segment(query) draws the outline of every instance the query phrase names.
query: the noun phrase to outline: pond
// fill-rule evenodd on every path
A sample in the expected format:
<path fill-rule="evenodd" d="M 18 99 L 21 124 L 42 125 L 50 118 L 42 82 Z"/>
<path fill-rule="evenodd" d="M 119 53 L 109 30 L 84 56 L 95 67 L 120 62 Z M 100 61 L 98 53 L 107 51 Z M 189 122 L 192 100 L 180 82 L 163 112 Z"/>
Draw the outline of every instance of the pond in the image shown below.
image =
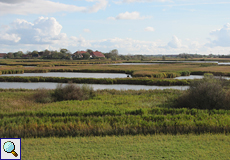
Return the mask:
<path fill-rule="evenodd" d="M 185 90 L 189 88 L 189 86 L 157 86 L 139 85 L 135 85 L 117 84 L 112 85 L 94 84 L 89 84 L 89 86 L 91 86 L 95 89 L 93 90 L 103 89 L 107 89 L 124 90 L 128 90 L 130 89 L 135 90 L 139 90 L 144 89 L 142 90 L 157 89 L 161 90 L 166 89 L 170 89 Z M 24 88 L 25 89 L 33 89 L 42 88 L 51 89 L 55 89 L 58 83 L 54 83 L 40 82 L 33 83 L 15 82 L 0 82 L 0 88 L 7 89 L 11 88 L 16 89 Z M 67 84 L 62 84 L 65 85 Z M 78 84 L 81 85 L 83 84 Z"/>
<path fill-rule="evenodd" d="M 219 61 L 150 61 L 152 62 L 140 63 L 127 63 L 129 62 L 125 63 L 120 63 L 108 64 L 111 65 L 154 65 L 161 64 L 174 63 L 218 63 L 218 66 L 219 65 L 225 64 L 228 65 L 226 64 L 230 65 L 230 63 L 219 63 L 217 62 Z M 108 65 L 107 63 L 106 65 Z"/>
<path fill-rule="evenodd" d="M 155 62 L 158 63 L 156 62 L 165 63 L 218 63 L 218 61 L 151 61 L 155 63 Z"/>
<path fill-rule="evenodd" d="M 160 63 L 117 63 L 113 64 L 105 64 L 108 65 L 153 65 L 162 64 Z"/>
<path fill-rule="evenodd" d="M 59 77 L 76 78 L 126 78 L 127 76 L 127 74 L 119 73 L 90 73 L 74 72 L 49 72 L 47 73 L 32 73 L 16 74 L 6 74 L 0 75 L 1 76 L 29 76 L 27 77 L 31 76 L 35 76 L 50 77 Z M 130 74 L 129 77 L 131 77 Z"/>
<path fill-rule="evenodd" d="M 182 76 L 174 78 L 175 79 L 201 79 L 205 77 L 202 75 L 191 75 L 189 76 Z M 222 76 L 221 78 L 229 80 L 230 78 L 230 77 L 228 77 Z M 221 76 L 216 76 L 214 77 L 218 78 Z"/>
<path fill-rule="evenodd" d="M 230 62 L 220 62 L 222 63 L 218 63 L 218 65 L 230 65 Z"/>

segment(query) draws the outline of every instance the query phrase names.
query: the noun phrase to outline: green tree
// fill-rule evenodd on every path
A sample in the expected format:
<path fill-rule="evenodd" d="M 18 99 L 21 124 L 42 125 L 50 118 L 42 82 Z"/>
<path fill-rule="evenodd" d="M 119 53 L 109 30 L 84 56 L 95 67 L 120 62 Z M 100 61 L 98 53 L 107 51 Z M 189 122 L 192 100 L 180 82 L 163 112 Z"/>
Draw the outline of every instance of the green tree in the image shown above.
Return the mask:
<path fill-rule="evenodd" d="M 20 58 L 23 54 L 23 52 L 22 51 L 19 51 L 14 53 L 13 52 L 14 58 Z"/>
<path fill-rule="evenodd" d="M 50 51 L 46 49 L 43 54 L 43 56 L 47 56 L 46 57 L 50 55 L 51 55 L 51 51 Z"/>
<path fill-rule="evenodd" d="M 88 53 L 83 53 L 82 55 L 84 60 L 85 59 L 89 59 L 90 58 L 90 54 L 87 52 Z"/>
<path fill-rule="evenodd" d="M 7 58 L 14 58 L 14 54 L 11 52 L 10 51 L 7 55 Z"/>

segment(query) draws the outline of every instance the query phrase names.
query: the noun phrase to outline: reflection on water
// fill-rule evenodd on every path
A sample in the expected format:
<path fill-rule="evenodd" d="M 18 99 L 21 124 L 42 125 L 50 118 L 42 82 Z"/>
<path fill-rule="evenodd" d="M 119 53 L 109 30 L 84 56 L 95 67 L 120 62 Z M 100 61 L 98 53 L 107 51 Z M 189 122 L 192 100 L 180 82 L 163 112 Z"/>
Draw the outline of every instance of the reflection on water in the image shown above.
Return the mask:
<path fill-rule="evenodd" d="M 179 63 L 218 63 L 218 61 L 151 61 L 153 62 L 157 62 L 155 63 L 159 62 L 163 63 L 161 62 L 166 63 L 176 63 L 174 62 Z"/>
<path fill-rule="evenodd" d="M 160 63 L 116 63 L 112 64 L 108 64 L 111 65 L 151 65 L 162 64 Z M 106 65 L 108 65 L 107 63 Z"/>
<path fill-rule="evenodd" d="M 175 79 L 201 79 L 205 77 L 202 75 L 191 75 L 189 76 L 182 76 L 174 78 Z M 221 76 L 221 78 L 229 80 L 230 78 L 230 77 Z M 215 76 L 216 78 L 220 78 L 220 76 Z"/>
<path fill-rule="evenodd" d="M 31 76 L 35 76 L 50 77 L 59 77 L 76 78 L 126 78 L 127 76 L 126 74 L 118 73 L 90 73 L 74 72 L 49 72 L 47 73 L 32 73 L 16 74 L 6 74 L 0 75 L 1 76 L 29 76 L 27 77 Z M 129 77 L 131 77 L 130 75 Z"/>
<path fill-rule="evenodd" d="M 222 63 L 218 63 L 218 65 L 230 65 L 230 62 L 224 62 Z"/>
<path fill-rule="evenodd" d="M 188 86 L 155 86 L 139 85 L 135 85 L 117 84 L 112 85 L 94 84 L 88 84 L 94 88 L 94 90 L 103 89 L 108 89 L 125 90 L 131 89 L 134 90 L 138 90 L 145 89 L 143 90 L 156 89 L 161 89 L 159 90 L 168 89 L 172 89 L 185 90 L 189 88 Z M 14 82 L 0 82 L 0 88 L 7 89 L 11 88 L 18 89 L 22 88 L 29 89 L 45 88 L 50 89 L 55 89 L 58 83 L 48 83 L 42 82 L 32 83 Z M 67 84 L 62 84 L 65 85 Z M 81 85 L 83 84 L 78 84 Z"/>

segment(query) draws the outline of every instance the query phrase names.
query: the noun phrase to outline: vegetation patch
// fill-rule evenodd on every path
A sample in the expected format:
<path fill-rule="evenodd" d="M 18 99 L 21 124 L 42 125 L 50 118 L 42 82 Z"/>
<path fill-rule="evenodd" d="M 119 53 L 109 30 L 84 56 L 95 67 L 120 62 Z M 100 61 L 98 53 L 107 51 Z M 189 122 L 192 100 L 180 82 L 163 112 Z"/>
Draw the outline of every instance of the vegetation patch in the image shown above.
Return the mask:
<path fill-rule="evenodd" d="M 208 73 L 209 74 L 205 74 L 204 78 L 200 80 L 193 81 L 190 83 L 190 87 L 185 94 L 180 97 L 176 100 L 175 107 L 179 107 L 182 108 L 186 107 L 188 108 L 209 109 L 230 109 L 230 104 L 229 106 L 230 99 L 229 94 L 230 96 L 230 90 L 226 91 L 224 88 L 225 84 L 226 86 L 225 80 L 219 78 L 214 78 L 212 74 Z"/>
<path fill-rule="evenodd" d="M 64 86 L 62 84 L 58 84 L 55 90 L 53 91 L 47 89 L 41 88 L 43 89 L 38 89 L 36 93 L 33 96 L 36 102 L 45 103 L 54 102 L 54 101 L 73 100 L 86 100 L 94 97 L 95 95 L 92 87 L 85 85 L 80 86 L 71 83 Z"/>

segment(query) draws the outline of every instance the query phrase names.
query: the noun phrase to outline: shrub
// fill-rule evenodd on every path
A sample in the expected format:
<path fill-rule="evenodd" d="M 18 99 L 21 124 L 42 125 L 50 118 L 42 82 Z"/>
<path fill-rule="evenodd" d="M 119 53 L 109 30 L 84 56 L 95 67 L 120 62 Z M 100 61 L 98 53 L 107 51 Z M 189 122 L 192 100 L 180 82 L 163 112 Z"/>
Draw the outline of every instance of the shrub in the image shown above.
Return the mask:
<path fill-rule="evenodd" d="M 33 96 L 33 98 L 34 98 L 36 102 L 43 103 L 49 103 L 53 101 L 53 99 L 51 95 L 51 91 L 47 89 L 43 88 L 39 89 L 37 91 Z"/>
<path fill-rule="evenodd" d="M 206 75 L 203 79 L 194 81 L 190 84 L 190 88 L 181 96 L 177 99 L 175 103 L 175 107 L 185 108 L 189 108 L 208 109 L 227 109 L 228 107 L 227 98 L 226 94 L 224 90 L 224 80 L 215 78 L 211 75 Z"/>
<path fill-rule="evenodd" d="M 94 97 L 94 93 L 93 88 L 86 85 L 80 86 L 70 83 L 70 84 L 63 86 L 62 84 L 58 84 L 52 95 L 53 96 L 55 101 L 70 100 L 86 100 L 90 98 Z"/>
<path fill-rule="evenodd" d="M 64 86 L 62 84 L 58 84 L 55 90 L 54 91 L 42 88 L 43 89 L 38 89 L 36 93 L 33 95 L 33 99 L 37 102 L 42 103 L 49 103 L 54 101 L 73 100 L 86 100 L 91 98 L 95 96 L 95 91 L 94 93 L 93 88 L 87 85 L 84 85 L 80 86 L 70 83 Z"/>

